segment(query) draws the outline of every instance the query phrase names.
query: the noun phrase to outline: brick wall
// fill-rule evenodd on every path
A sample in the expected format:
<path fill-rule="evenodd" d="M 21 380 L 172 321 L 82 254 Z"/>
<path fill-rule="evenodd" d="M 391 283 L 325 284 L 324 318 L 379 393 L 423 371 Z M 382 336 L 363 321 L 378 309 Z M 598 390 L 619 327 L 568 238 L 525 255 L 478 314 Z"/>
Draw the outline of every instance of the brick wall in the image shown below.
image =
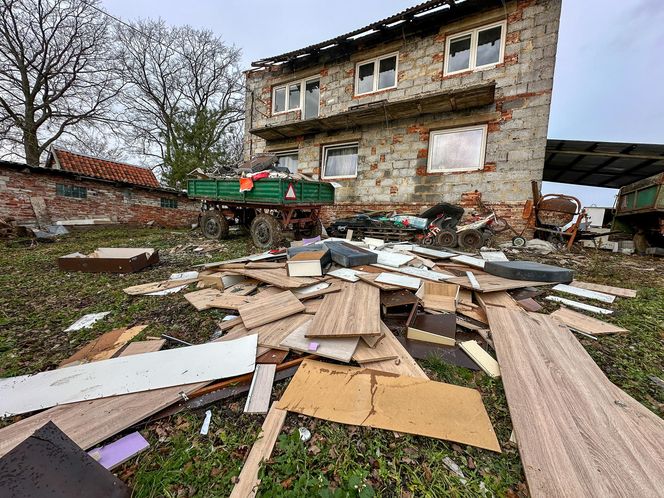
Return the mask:
<path fill-rule="evenodd" d="M 415 36 L 367 49 L 336 63 L 290 73 L 287 66 L 247 73 L 247 127 L 260 127 L 300 119 L 297 111 L 271 117 L 271 89 L 273 85 L 319 74 L 321 81 L 321 117 L 346 111 L 349 106 L 385 99 L 394 101 L 423 93 L 449 90 L 496 81 L 496 98 L 493 104 L 468 111 L 423 115 L 416 119 L 409 119 L 299 137 L 293 140 L 267 141 L 246 133 L 245 156 L 259 152 L 297 149 L 299 153 L 299 171 L 317 177 L 320 173 L 322 147 L 327 144 L 356 140 L 359 145 L 359 162 L 357 178 L 336 180 L 342 186 L 336 190 L 339 212 L 347 212 L 350 207 L 388 209 L 395 206 L 429 206 L 441 201 L 461 204 L 463 196 L 478 190 L 486 203 L 507 212 L 518 221 L 524 201 L 531 196 L 531 180 L 542 180 L 561 2 L 557 0 L 520 0 L 507 3 L 506 9 L 492 10 L 441 26 L 437 33 L 424 37 Z M 506 18 L 507 23 L 504 62 L 490 69 L 443 76 L 446 37 L 456 33 Z M 429 132 L 433 130 L 481 123 L 487 125 L 487 141 L 484 168 L 477 171 L 457 173 L 427 173 Z M 354 80 L 355 64 L 364 59 L 395 51 L 399 51 L 398 88 L 360 97 L 354 97 Z"/>
<path fill-rule="evenodd" d="M 189 226 L 197 221 L 199 203 L 174 193 L 119 186 L 111 183 L 88 180 L 79 180 L 69 176 L 64 176 L 0 167 L 0 218 L 12 218 L 23 224 L 31 224 L 37 221 L 30 201 L 30 197 L 40 197 L 44 199 L 48 216 L 52 222 L 63 220 L 109 217 L 114 223 L 143 224 L 152 221 L 158 226 L 173 227 L 182 227 Z M 56 195 L 56 187 L 57 183 L 87 188 L 87 198 L 81 199 L 60 196 Z M 177 199 L 178 208 L 161 208 L 161 198 Z"/>

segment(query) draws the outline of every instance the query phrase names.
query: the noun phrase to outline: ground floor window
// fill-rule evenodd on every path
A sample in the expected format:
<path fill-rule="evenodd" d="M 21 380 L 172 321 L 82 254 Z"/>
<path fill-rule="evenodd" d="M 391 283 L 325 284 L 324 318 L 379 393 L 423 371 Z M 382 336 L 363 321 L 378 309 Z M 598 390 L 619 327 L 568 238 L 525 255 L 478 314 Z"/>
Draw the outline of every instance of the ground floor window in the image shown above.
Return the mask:
<path fill-rule="evenodd" d="M 358 143 L 347 143 L 345 144 L 332 145 L 323 147 L 322 164 L 322 177 L 326 179 L 335 178 L 354 178 L 357 176 L 358 158 Z"/>
<path fill-rule="evenodd" d="M 280 167 L 281 166 L 287 167 L 291 173 L 297 173 L 298 167 L 298 153 L 297 149 L 292 151 L 288 151 L 278 152 L 276 154 L 278 158 Z"/>
<path fill-rule="evenodd" d="M 56 184 L 56 195 L 66 197 L 83 199 L 87 198 L 87 188 L 85 187 L 63 184 Z"/>
<path fill-rule="evenodd" d="M 482 169 L 484 164 L 486 144 L 487 125 L 480 125 L 461 128 L 434 131 L 430 133 L 427 170 L 434 173 L 441 172 L 469 171 Z"/>
<path fill-rule="evenodd" d="M 160 202 L 162 208 L 171 208 L 175 209 L 179 206 L 178 205 L 177 199 L 167 198 L 162 198 L 161 197 Z"/>

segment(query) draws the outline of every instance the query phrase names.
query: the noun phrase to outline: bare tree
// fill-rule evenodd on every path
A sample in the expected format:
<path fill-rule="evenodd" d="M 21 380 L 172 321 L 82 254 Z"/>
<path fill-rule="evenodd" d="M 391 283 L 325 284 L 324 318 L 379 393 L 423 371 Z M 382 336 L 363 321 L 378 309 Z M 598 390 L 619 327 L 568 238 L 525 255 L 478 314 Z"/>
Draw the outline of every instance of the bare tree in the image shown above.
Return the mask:
<path fill-rule="evenodd" d="M 28 164 L 38 164 L 41 154 L 55 141 L 81 124 L 109 121 L 112 110 L 112 100 L 118 92 L 118 83 L 112 72 L 108 71 L 110 34 L 107 19 L 96 10 L 97 0 L 0 0 L 0 139 L 12 147 L 22 146 L 25 159 Z"/>
<path fill-rule="evenodd" d="M 244 117 L 243 78 L 238 66 L 241 51 L 226 45 L 210 31 L 203 31 L 188 27 L 169 27 L 162 21 L 147 20 L 134 23 L 131 27 L 117 26 L 121 52 L 117 58 L 122 66 L 122 78 L 127 84 L 122 100 L 126 113 L 125 120 L 131 127 L 131 137 L 138 152 L 158 158 L 166 170 L 165 177 L 171 185 L 182 179 L 191 166 L 208 168 L 223 160 L 226 152 L 222 149 L 226 135 L 234 131 L 235 124 L 240 122 Z"/>

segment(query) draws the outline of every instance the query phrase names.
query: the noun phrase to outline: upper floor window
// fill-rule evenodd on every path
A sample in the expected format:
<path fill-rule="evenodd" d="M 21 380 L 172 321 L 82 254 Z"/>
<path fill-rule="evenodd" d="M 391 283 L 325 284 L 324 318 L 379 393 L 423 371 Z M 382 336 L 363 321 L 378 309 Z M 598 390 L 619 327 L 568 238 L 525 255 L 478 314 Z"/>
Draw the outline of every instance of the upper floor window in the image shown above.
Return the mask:
<path fill-rule="evenodd" d="M 478 28 L 448 37 L 446 44 L 445 75 L 471 70 L 481 69 L 493 66 L 503 61 L 506 24 L 503 20 L 502 22 Z"/>
<path fill-rule="evenodd" d="M 298 165 L 298 150 L 293 150 L 291 151 L 287 151 L 277 152 L 276 155 L 279 161 L 279 165 L 287 167 L 291 173 L 297 173 Z"/>
<path fill-rule="evenodd" d="M 394 88 L 397 86 L 397 77 L 398 55 L 394 53 L 358 63 L 355 69 L 356 78 L 355 85 L 355 95 L 361 95 L 375 92 L 379 90 Z"/>
<path fill-rule="evenodd" d="M 83 199 L 87 198 L 87 188 L 85 187 L 70 185 L 60 184 L 56 184 L 56 195 L 60 196 Z"/>
<path fill-rule="evenodd" d="M 160 198 L 160 204 L 162 208 L 170 208 L 175 209 L 179 206 L 178 205 L 177 199 L 169 198 Z"/>
<path fill-rule="evenodd" d="M 319 114 L 320 100 L 320 81 L 317 77 L 312 79 L 307 79 L 273 87 L 272 100 L 272 114 L 277 114 L 291 111 L 302 110 L 302 119 L 316 118 Z"/>
<path fill-rule="evenodd" d="M 335 178 L 354 178 L 357 176 L 358 158 L 358 143 L 348 143 L 328 146 L 323 146 L 322 173 L 322 178 L 326 179 Z"/>
<path fill-rule="evenodd" d="M 485 157 L 487 125 L 481 125 L 461 128 L 434 131 L 430 132 L 428 163 L 428 172 L 437 173 L 478 170 L 483 168 Z"/>

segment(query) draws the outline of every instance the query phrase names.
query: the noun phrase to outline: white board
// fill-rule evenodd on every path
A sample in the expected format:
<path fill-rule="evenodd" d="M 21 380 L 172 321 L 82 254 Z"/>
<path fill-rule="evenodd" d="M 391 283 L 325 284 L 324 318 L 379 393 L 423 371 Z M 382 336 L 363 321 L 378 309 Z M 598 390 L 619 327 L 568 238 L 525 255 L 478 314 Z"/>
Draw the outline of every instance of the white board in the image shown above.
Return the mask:
<path fill-rule="evenodd" d="M 87 314 L 82 317 L 75 322 L 66 329 L 65 328 L 65 332 L 75 331 L 91 327 L 98 321 L 105 317 L 107 315 L 111 312 L 101 312 L 99 313 Z"/>
<path fill-rule="evenodd" d="M 565 305 L 579 309 L 595 313 L 609 315 L 613 313 L 613 311 L 602 308 L 597 307 L 560 297 L 556 296 L 548 296 L 544 299 L 551 301 L 558 302 Z"/>
<path fill-rule="evenodd" d="M 481 259 L 470 256 L 464 255 L 452 256 L 451 259 L 452 261 L 474 267 L 480 269 L 484 269 L 485 261 Z"/>
<path fill-rule="evenodd" d="M 337 270 L 329 271 L 326 275 L 332 276 L 339 279 L 351 282 L 356 282 L 360 280 L 356 275 L 361 274 L 363 275 L 368 273 L 366 272 L 360 271 L 347 268 L 342 268 Z"/>
<path fill-rule="evenodd" d="M 293 291 L 293 294 L 299 299 L 309 294 L 328 288 L 331 284 L 328 282 L 321 282 L 304 287 L 303 287 Z"/>
<path fill-rule="evenodd" d="M 405 254 L 376 250 L 372 251 L 378 255 L 377 264 L 380 264 L 396 268 L 401 266 L 407 263 L 413 259 L 413 257 Z"/>
<path fill-rule="evenodd" d="M 239 339 L 116 358 L 28 375 L 0 379 L 0 417 L 24 413 L 63 404 L 207 381 L 245 374 L 254 371 L 257 343 L 257 333 Z"/>
<path fill-rule="evenodd" d="M 578 296 L 596 300 L 608 303 L 613 303 L 616 298 L 615 296 L 599 292 L 576 287 L 564 284 L 558 284 L 552 288 L 552 290 L 570 294 Z"/>
<path fill-rule="evenodd" d="M 398 272 L 411 276 L 437 282 L 444 281 L 448 279 L 455 278 L 455 276 L 450 274 L 446 274 L 426 269 L 427 268 L 418 268 L 407 266 L 396 268 L 385 265 L 377 264 L 372 264 L 371 266 Z"/>
<path fill-rule="evenodd" d="M 454 253 L 447 252 L 428 248 L 414 245 L 410 251 L 417 254 L 424 255 L 432 257 L 439 259 L 447 259 L 457 255 Z"/>
<path fill-rule="evenodd" d="M 422 281 L 418 278 L 412 277 L 395 273 L 382 273 L 378 275 L 375 281 L 381 283 L 393 285 L 417 291 L 420 287 Z"/>
<path fill-rule="evenodd" d="M 485 261 L 509 261 L 506 255 L 501 251 L 480 251 L 480 254 Z"/>

